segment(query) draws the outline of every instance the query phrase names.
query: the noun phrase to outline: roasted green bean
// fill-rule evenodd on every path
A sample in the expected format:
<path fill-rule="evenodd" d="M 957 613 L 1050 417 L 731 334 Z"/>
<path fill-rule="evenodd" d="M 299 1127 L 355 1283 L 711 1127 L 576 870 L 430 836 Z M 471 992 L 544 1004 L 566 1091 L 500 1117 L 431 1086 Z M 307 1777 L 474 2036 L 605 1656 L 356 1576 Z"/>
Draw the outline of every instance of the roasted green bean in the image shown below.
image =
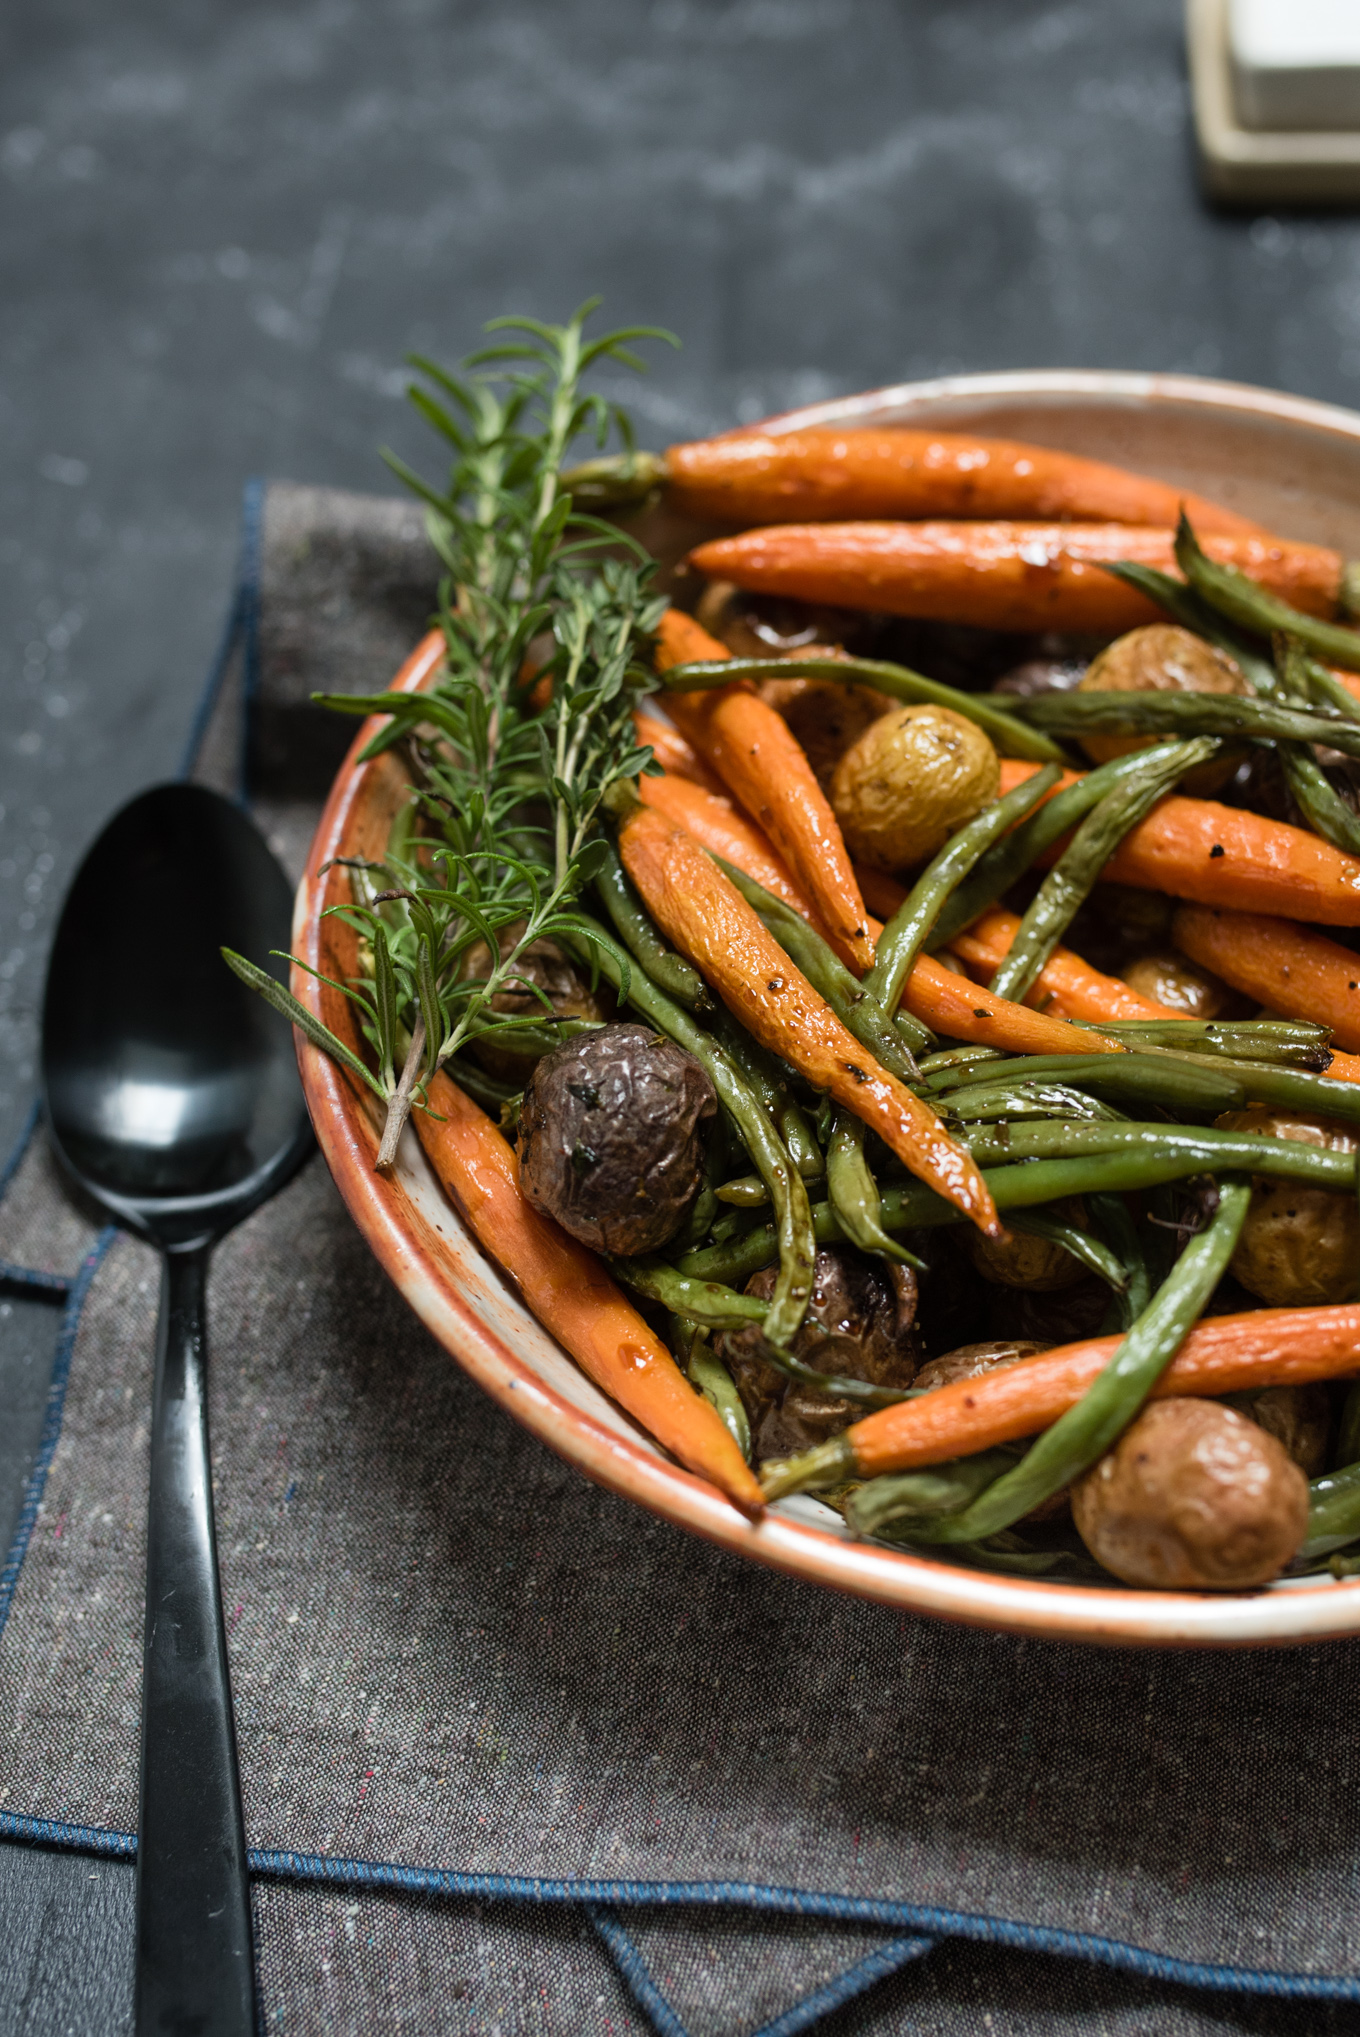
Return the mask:
<path fill-rule="evenodd" d="M 1309 1488 L 1309 1521 L 1308 1534 L 1295 1559 L 1296 1564 L 1303 1564 L 1345 1546 L 1360 1537 L 1360 1463 L 1352 1463 L 1311 1481 Z"/>
<path fill-rule="evenodd" d="M 1308 825 L 1327 842 L 1349 854 L 1360 854 L 1360 820 L 1337 792 L 1311 745 L 1283 741 L 1277 748 L 1289 793 Z M 1356 703 L 1334 677 L 1308 659 L 1297 639 L 1278 634 L 1274 643 L 1281 695 L 1292 704 L 1306 710 L 1311 694 L 1321 692 L 1329 710 L 1337 710 L 1336 694 L 1343 696 L 1350 711 L 1346 719 L 1356 720 Z"/>
<path fill-rule="evenodd" d="M 601 844 L 602 861 L 595 878 L 596 890 L 618 934 L 636 962 L 664 992 L 690 1011 L 708 1015 L 714 1008 L 714 1001 L 700 973 L 662 940 L 624 870 L 613 842 L 603 837 Z"/>
<path fill-rule="evenodd" d="M 1069 1197 L 1147 1191 L 1204 1173 L 1204 1161 L 1197 1149 L 1171 1150 L 1136 1146 L 1130 1150 L 1081 1154 L 1062 1159 L 1034 1159 L 987 1169 L 986 1183 L 999 1211 L 1035 1208 Z M 763 1226 L 722 1244 L 687 1253 L 678 1262 L 679 1269 L 690 1277 L 735 1283 L 776 1261 L 778 1249 L 776 1232 Z M 891 1234 L 963 1222 L 956 1207 L 922 1184 L 912 1183 L 883 1190 L 881 1224 Z M 811 1209 L 816 1244 L 850 1242 L 829 1204 L 820 1202 Z"/>
<path fill-rule="evenodd" d="M 860 1536 L 878 1535 L 897 1522 L 958 1513 L 1016 1462 L 1015 1448 L 1001 1447 L 918 1471 L 880 1476 L 861 1485 L 847 1498 L 844 1511 L 847 1524 Z"/>
<path fill-rule="evenodd" d="M 1099 1023 L 1093 1030 L 1125 1042 L 1131 1049 L 1166 1046 L 1178 1052 L 1289 1065 L 1316 1073 L 1324 1072 L 1330 1057 L 1330 1027 L 1286 1020 L 1224 1021 L 1169 1019 Z"/>
<path fill-rule="evenodd" d="M 1300 663 L 1308 692 L 1343 718 L 1360 720 L 1360 701 L 1338 677 L 1324 666 L 1305 655 Z"/>
<path fill-rule="evenodd" d="M 744 1404 L 727 1368 L 716 1356 L 703 1335 L 696 1335 L 690 1345 L 686 1365 L 687 1375 L 714 1407 L 748 1463 L 752 1460 L 752 1444 L 749 1421 Z"/>
<path fill-rule="evenodd" d="M 1141 1151 L 1165 1156 L 1180 1155 L 1186 1162 L 1186 1173 L 1224 1168 L 1247 1170 L 1269 1178 L 1291 1180 L 1329 1192 L 1350 1193 L 1355 1189 L 1358 1156 L 1293 1140 L 1204 1127 L 1162 1124 L 1031 1121 L 993 1127 L 971 1127 L 959 1135 L 983 1168 L 1005 1161 Z"/>
<path fill-rule="evenodd" d="M 1075 1088 L 1062 1083 L 1014 1081 L 966 1088 L 952 1092 L 947 1103 L 940 1101 L 939 1108 L 951 1119 L 967 1123 L 1038 1118 L 1078 1119 L 1123 1122 L 1125 1113 Z"/>
<path fill-rule="evenodd" d="M 1108 1450 L 1135 1417 L 1204 1308 L 1233 1255 L 1250 1200 L 1250 1184 L 1229 1179 L 1220 1183 L 1218 1207 L 1204 1231 L 1190 1241 L 1170 1276 L 1081 1399 L 1037 1439 L 1017 1466 L 1005 1472 L 961 1513 L 924 1523 L 912 1538 L 932 1542 L 977 1541 L 1006 1528 L 1071 1483 Z"/>
<path fill-rule="evenodd" d="M 1051 764 L 1013 789 L 953 835 L 925 870 L 878 938 L 875 963 L 865 980 L 864 989 L 888 1012 L 896 1011 L 913 966 L 949 898 L 984 855 L 1000 839 L 1052 789 L 1061 775 L 1058 767 Z"/>
<path fill-rule="evenodd" d="M 1053 794 L 1038 810 L 990 849 L 945 904 L 925 947 L 932 953 L 999 899 L 1046 851 L 1065 836 L 1114 788 L 1139 774 L 1161 753 L 1173 755 L 1177 746 L 1168 744 L 1116 758 L 1087 772 L 1073 784 Z"/>
<path fill-rule="evenodd" d="M 940 1072 L 984 1062 L 997 1062 L 1011 1058 L 1005 1049 L 982 1046 L 961 1045 L 935 1052 L 918 1062 L 918 1071 L 923 1080 Z"/>
<path fill-rule="evenodd" d="M 1238 1064 L 1201 1057 L 1128 1052 L 1090 1055 L 1017 1057 L 978 1067 L 963 1065 L 926 1078 L 925 1087 L 933 1097 L 950 1097 L 960 1089 L 1020 1081 L 1059 1081 L 1125 1102 L 1149 1104 L 1191 1116 L 1209 1116 L 1242 1106 L 1249 1098 Z"/>
<path fill-rule="evenodd" d="M 776 1125 L 797 1170 L 804 1180 L 819 1180 L 824 1174 L 824 1160 L 804 1110 L 791 1092 L 781 1063 L 752 1037 L 722 1006 L 718 1008 L 708 1023 Z"/>
<path fill-rule="evenodd" d="M 1305 615 L 1269 592 L 1237 568 L 1215 562 L 1204 553 L 1187 518 L 1182 516 L 1176 539 L 1176 559 L 1188 581 L 1215 610 L 1261 636 L 1270 637 L 1275 631 L 1287 631 L 1327 663 L 1360 672 L 1360 633 Z"/>
<path fill-rule="evenodd" d="M 1183 774 L 1215 755 L 1218 744 L 1206 738 L 1176 746 L 1182 754 L 1166 757 L 1157 752 L 1140 770 L 1106 794 L 1080 825 L 1072 842 L 1046 876 L 1036 896 L 1024 914 L 1009 951 L 990 981 L 991 993 L 1018 1002 L 1024 999 L 1119 844 Z"/>
<path fill-rule="evenodd" d="M 1148 1305 L 1152 1292 L 1152 1283 L 1142 1240 L 1126 1205 L 1120 1196 L 1096 1192 L 1087 1196 L 1088 1215 L 1103 1233 L 1127 1275 L 1127 1286 L 1120 1299 L 1120 1328 L 1129 1328 Z"/>
<path fill-rule="evenodd" d="M 934 1045 L 933 1036 L 908 1013 L 892 1015 L 865 983 L 856 978 L 815 929 L 800 914 L 725 859 L 717 857 L 720 866 L 815 989 L 851 1033 L 899 1080 L 915 1082 L 920 1077 L 913 1051 Z"/>
<path fill-rule="evenodd" d="M 864 1155 L 865 1125 L 851 1113 L 838 1109 L 835 1115 L 827 1148 L 827 1192 L 829 1201 L 846 1236 L 859 1248 L 925 1271 L 923 1262 L 888 1236 L 881 1226 L 881 1194 Z"/>
<path fill-rule="evenodd" d="M 740 678 L 815 678 L 846 685 L 866 685 L 907 704 L 933 704 L 946 707 L 983 728 L 1003 755 L 1047 762 L 1067 761 L 1057 744 L 1018 723 L 1012 714 L 993 699 L 963 692 L 892 663 L 859 659 L 831 659 L 813 656 L 806 658 L 782 657 L 695 662 L 671 668 L 660 677 L 665 691 L 685 691 L 720 686 Z"/>
<path fill-rule="evenodd" d="M 1042 694 L 1017 704 L 1037 726 L 1077 736 L 1095 733 L 1290 741 L 1328 745 L 1352 756 L 1360 756 L 1360 722 L 1353 723 L 1299 710 L 1271 700 L 1207 693 L 1104 692 Z"/>

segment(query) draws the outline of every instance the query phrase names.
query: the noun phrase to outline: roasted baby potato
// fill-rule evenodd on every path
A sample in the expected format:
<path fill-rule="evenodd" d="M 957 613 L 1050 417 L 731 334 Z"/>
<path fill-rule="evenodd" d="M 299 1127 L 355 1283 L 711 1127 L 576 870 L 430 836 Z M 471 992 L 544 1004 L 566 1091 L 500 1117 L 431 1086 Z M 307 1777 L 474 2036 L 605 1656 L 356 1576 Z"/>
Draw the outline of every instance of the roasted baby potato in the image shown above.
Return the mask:
<path fill-rule="evenodd" d="M 518 1015 L 546 1021 L 553 1017 L 602 1022 L 612 1016 L 616 1004 L 611 989 L 602 982 L 592 989 L 587 972 L 578 968 L 550 938 L 541 938 L 531 943 L 519 960 L 516 972 L 524 987 L 503 989 L 489 1000 L 490 1009 L 497 1013 Z M 494 1035 L 473 1041 L 469 1053 L 489 1072 L 507 1081 L 524 1080 L 533 1064 L 526 1056 L 498 1043 Z M 481 941 L 468 950 L 462 971 L 466 977 L 485 978 L 489 967 L 489 949 Z M 503 930 L 498 940 L 502 956 L 506 955 L 524 930 L 524 921 Z M 535 995 L 526 985 L 533 984 L 542 996 Z"/>
<path fill-rule="evenodd" d="M 993 1241 L 971 1226 L 966 1233 L 966 1245 L 975 1268 L 985 1279 L 1005 1286 L 1047 1293 L 1066 1288 L 1082 1279 L 1088 1270 L 1060 1244 L 1027 1233 L 1017 1228 L 1008 1230 L 1003 1238 Z M 1051 1214 L 1078 1229 L 1086 1229 L 1086 1212 L 1079 1198 L 1053 1204 Z"/>
<path fill-rule="evenodd" d="M 877 719 L 841 758 L 832 779 L 831 801 L 851 853 L 877 869 L 891 873 L 911 869 L 930 859 L 951 835 L 997 797 L 1000 783 L 999 760 L 989 740 L 978 726 L 950 709 L 929 704 L 901 707 Z"/>
<path fill-rule="evenodd" d="M 817 1251 L 812 1294 L 805 1320 L 793 1344 L 793 1355 L 817 1370 L 888 1386 L 907 1387 L 913 1382 L 920 1353 L 914 1323 L 917 1295 L 915 1276 L 909 1269 L 840 1246 Z M 764 1358 L 757 1328 L 723 1332 L 715 1341 L 715 1350 L 729 1369 L 746 1408 L 753 1435 L 753 1451 L 757 1461 L 806 1449 L 845 1428 L 864 1411 L 850 1402 L 788 1378 Z M 771 1267 L 751 1277 L 744 1291 L 767 1301 L 773 1293 L 778 1273 Z"/>
<path fill-rule="evenodd" d="M 1325 1468 L 1331 1423 L 1331 1404 L 1326 1388 L 1318 1382 L 1304 1385 L 1273 1387 L 1235 1397 L 1234 1405 L 1277 1440 L 1309 1479 L 1319 1476 Z"/>
<path fill-rule="evenodd" d="M 574 1037 L 539 1060 L 527 1085 L 520 1114 L 520 1180 L 526 1199 L 584 1244 L 627 1256 L 657 1249 L 679 1231 L 699 1188 L 703 1164 L 703 1125 L 717 1110 L 711 1078 L 690 1054 L 645 1026 L 624 1022 Z"/>
<path fill-rule="evenodd" d="M 1096 657 L 1079 683 L 1078 691 L 1170 691 L 1203 692 L 1244 696 L 1251 690 L 1237 662 L 1192 632 L 1171 624 L 1151 624 L 1123 635 Z M 1226 784 L 1236 767 L 1236 759 L 1216 759 L 1187 774 L 1181 785 L 1186 794 L 1209 798 Z M 1162 738 L 1093 734 L 1081 739 L 1087 754 L 1097 763 L 1149 746 Z"/>
<path fill-rule="evenodd" d="M 894 705 L 889 697 L 867 687 L 842 685 L 832 681 L 794 678 L 765 680 L 758 687 L 761 697 L 779 712 L 804 751 L 823 791 L 829 796 L 837 764 L 849 748 Z M 823 647 L 812 646 L 819 654 Z"/>
<path fill-rule="evenodd" d="M 919 1389 L 930 1390 L 980 1375 L 1041 1352 L 1048 1347 L 1042 1343 L 1017 1340 L 994 1340 L 963 1346 L 923 1365 L 912 1383 Z"/>
<path fill-rule="evenodd" d="M 1188 1018 L 1204 1020 L 1245 1015 L 1252 1008 L 1215 975 L 1193 963 L 1170 947 L 1156 949 L 1136 957 L 1120 973 L 1123 981 L 1137 992 Z"/>
<path fill-rule="evenodd" d="M 1149 1404 L 1110 1450 L 1071 1489 L 1073 1519 L 1091 1554 L 1115 1575 L 1133 1586 L 1197 1590 L 1239 1590 L 1261 1585 L 1280 1574 L 1307 1533 L 1309 1496 L 1306 1476 L 1273 1435 L 1231 1408 L 1210 1400 L 1170 1397 Z"/>
<path fill-rule="evenodd" d="M 1250 1208 L 1231 1263 L 1231 1271 L 1246 1290 L 1272 1306 L 1309 1306 L 1350 1301 L 1360 1292 L 1360 1208 L 1354 1195 L 1311 1188 L 1298 1182 L 1254 1177 Z M 1285 1110 L 1259 1107 L 1226 1113 L 1215 1122 L 1222 1128 L 1260 1136 L 1291 1139 L 1340 1152 L 1354 1152 L 1359 1144 L 1355 1128 L 1336 1121 Z"/>

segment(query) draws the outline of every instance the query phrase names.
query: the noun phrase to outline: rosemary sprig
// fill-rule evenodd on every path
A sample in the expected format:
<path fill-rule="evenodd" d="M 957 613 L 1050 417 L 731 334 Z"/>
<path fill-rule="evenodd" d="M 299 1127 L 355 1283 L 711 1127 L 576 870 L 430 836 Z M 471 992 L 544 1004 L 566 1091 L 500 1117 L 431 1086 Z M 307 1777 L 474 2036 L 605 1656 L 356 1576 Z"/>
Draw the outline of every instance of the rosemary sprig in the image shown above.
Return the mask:
<path fill-rule="evenodd" d="M 475 354 L 458 377 L 419 357 L 412 401 L 455 454 L 442 492 L 388 454 L 393 469 L 426 501 L 431 538 L 448 570 L 439 594 L 446 669 L 427 693 L 314 696 L 339 712 L 390 717 L 363 753 L 366 759 L 401 744 L 416 783 L 381 863 L 355 873 L 354 904 L 330 908 L 357 929 L 371 951 L 372 973 L 340 987 L 353 1001 L 378 1065 L 363 1076 L 388 1107 L 378 1166 L 390 1164 L 408 1112 L 439 1065 L 488 1030 L 538 1050 L 562 1035 L 547 998 L 524 972 L 525 951 L 544 936 L 594 940 L 593 923 L 575 911 L 576 901 L 607 852 L 595 830 L 601 802 L 612 783 L 649 769 L 651 752 L 637 745 L 631 716 L 636 696 L 655 683 L 643 658 L 666 603 L 650 591 L 654 562 L 614 527 L 575 511 L 561 475 L 568 450 L 586 432 L 603 446 L 612 427 L 631 445 L 629 422 L 618 407 L 580 389 L 583 375 L 603 358 L 641 369 L 630 341 L 670 335 L 639 327 L 585 339 L 592 302 L 561 328 L 522 319 L 499 319 L 487 330 L 517 335 Z M 230 954 L 231 965 L 327 1050 L 353 1068 L 355 1056 L 273 979 Z M 508 989 L 529 992 L 543 1013 L 502 1014 L 491 1001 Z"/>

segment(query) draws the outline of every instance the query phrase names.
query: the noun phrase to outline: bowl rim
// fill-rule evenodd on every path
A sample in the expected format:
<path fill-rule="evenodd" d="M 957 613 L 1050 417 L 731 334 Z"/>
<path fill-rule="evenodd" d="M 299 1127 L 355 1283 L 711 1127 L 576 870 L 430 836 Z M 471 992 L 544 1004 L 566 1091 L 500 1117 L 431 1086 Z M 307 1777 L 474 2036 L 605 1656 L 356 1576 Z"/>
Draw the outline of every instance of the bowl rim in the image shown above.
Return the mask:
<path fill-rule="evenodd" d="M 298 1031 L 300 1073 L 317 1140 L 342 1198 L 385 1272 L 446 1351 L 516 1420 L 599 1483 L 681 1527 L 767 1567 L 885 1605 L 991 1631 L 1116 1646 L 1261 1647 L 1348 1637 L 1360 1632 L 1360 1580 L 1311 1579 L 1248 1593 L 1226 1595 L 1143 1591 L 1021 1578 L 967 1569 L 921 1554 L 855 1541 L 776 1507 L 754 1524 L 712 1487 L 663 1455 L 648 1438 L 606 1424 L 562 1396 L 479 1315 L 463 1292 L 446 1245 L 419 1210 L 402 1176 L 423 1163 L 409 1127 L 396 1168 L 385 1178 L 372 1171 L 378 1133 L 357 1082 Z M 1218 409 L 1360 440 L 1360 417 L 1336 407 L 1244 385 L 1177 375 L 1051 369 L 935 378 L 803 406 L 749 427 L 785 431 L 853 421 L 888 411 L 1005 397 L 1091 398 Z M 361 765 L 359 755 L 384 718 L 366 719 L 335 779 L 311 844 L 295 903 L 293 992 L 319 1018 L 327 1001 L 324 987 L 309 970 L 325 971 L 327 951 L 322 914 L 338 881 L 329 867 L 343 850 L 383 760 Z M 417 690 L 434 676 L 443 639 L 434 631 L 420 643 L 392 683 L 392 690 Z"/>

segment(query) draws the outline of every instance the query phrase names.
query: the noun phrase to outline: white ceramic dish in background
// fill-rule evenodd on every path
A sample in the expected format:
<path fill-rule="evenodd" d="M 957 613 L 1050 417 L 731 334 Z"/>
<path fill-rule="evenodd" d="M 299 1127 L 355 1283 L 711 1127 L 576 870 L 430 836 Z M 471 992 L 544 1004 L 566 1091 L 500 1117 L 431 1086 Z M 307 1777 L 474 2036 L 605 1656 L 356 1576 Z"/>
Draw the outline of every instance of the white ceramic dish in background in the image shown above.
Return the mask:
<path fill-rule="evenodd" d="M 386 1271 L 447 1351 L 517 1420 L 604 1485 L 745 1557 L 805 1579 L 906 1609 L 1011 1632 L 1115 1644 L 1227 1646 L 1273 1645 L 1360 1633 L 1360 1582 L 1309 1579 L 1231 1596 L 1153 1593 L 997 1576 L 849 1540 L 833 1512 L 807 1497 L 784 1503 L 752 1525 L 713 1489 L 676 1465 L 589 1381 L 526 1310 L 508 1281 L 487 1261 L 440 1190 L 409 1130 L 390 1177 L 373 1173 L 377 1136 L 370 1099 L 328 1059 L 304 1044 L 302 1074 L 318 1138 L 343 1197 Z M 770 430 L 871 423 L 927 425 L 1027 439 L 1124 464 L 1215 497 L 1281 531 L 1360 555 L 1360 415 L 1265 391 L 1185 377 L 1045 370 L 952 378 L 871 392 L 789 413 L 771 422 Z M 294 951 L 311 966 L 341 979 L 353 972 L 353 935 L 321 912 L 347 895 L 343 870 L 322 871 L 337 855 L 378 853 L 405 778 L 391 758 L 354 764 L 374 725 L 365 725 L 336 781 L 314 840 L 297 901 Z M 357 1046 L 347 1001 L 295 969 L 294 992 Z M 674 560 L 696 534 L 663 513 L 645 519 L 659 554 Z M 413 688 L 429 682 L 440 652 L 433 638 L 409 662 L 398 683 Z"/>

